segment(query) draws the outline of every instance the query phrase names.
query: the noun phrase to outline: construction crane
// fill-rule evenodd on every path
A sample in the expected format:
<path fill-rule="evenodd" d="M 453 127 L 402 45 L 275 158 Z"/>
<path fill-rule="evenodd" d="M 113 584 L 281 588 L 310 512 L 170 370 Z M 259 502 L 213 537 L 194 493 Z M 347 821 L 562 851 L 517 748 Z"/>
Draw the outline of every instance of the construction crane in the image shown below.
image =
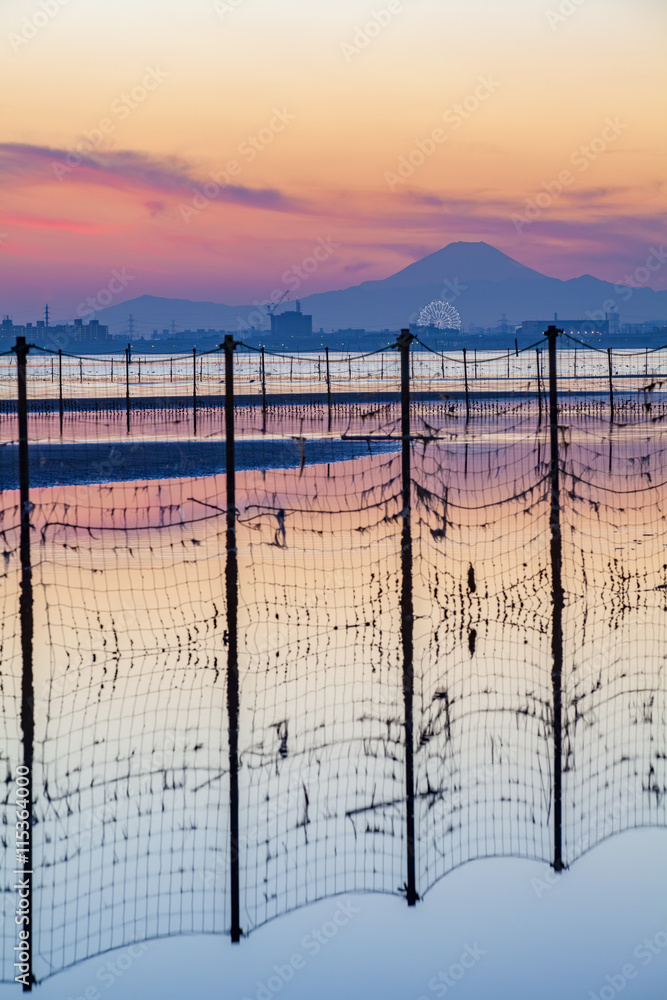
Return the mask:
<path fill-rule="evenodd" d="M 271 316 L 275 310 L 289 294 L 289 290 L 285 290 L 280 298 L 274 303 L 267 308 L 267 315 Z"/>

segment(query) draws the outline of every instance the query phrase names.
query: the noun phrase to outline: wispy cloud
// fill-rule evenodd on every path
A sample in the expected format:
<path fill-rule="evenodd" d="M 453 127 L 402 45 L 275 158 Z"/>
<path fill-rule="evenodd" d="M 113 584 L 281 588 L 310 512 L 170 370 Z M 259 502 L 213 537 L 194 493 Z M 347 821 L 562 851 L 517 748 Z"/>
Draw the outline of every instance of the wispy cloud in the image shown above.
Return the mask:
<path fill-rule="evenodd" d="M 21 228 L 52 229 L 81 234 L 103 234 L 109 231 L 108 226 L 70 219 L 59 218 L 37 214 L 2 212 L 1 217 L 4 224 Z"/>
<path fill-rule="evenodd" d="M 342 267 L 342 271 L 346 273 L 356 273 L 360 271 L 364 270 L 372 266 L 369 262 L 362 262 L 361 261 L 347 264 Z"/>
<path fill-rule="evenodd" d="M 158 157 L 135 151 L 121 151 L 101 150 L 85 154 L 73 154 L 65 149 L 17 143 L 0 143 L 0 173 L 6 185 L 24 186 L 49 180 L 53 183 L 82 184 L 95 184 L 118 189 L 139 190 L 145 193 L 179 196 L 196 194 L 201 186 L 207 183 L 207 177 L 199 178 L 190 164 L 178 157 Z M 214 200 L 276 211 L 305 211 L 302 203 L 275 188 L 262 187 L 258 188 L 233 184 L 219 185 Z M 145 205 L 151 210 L 160 203 L 152 197 Z"/>

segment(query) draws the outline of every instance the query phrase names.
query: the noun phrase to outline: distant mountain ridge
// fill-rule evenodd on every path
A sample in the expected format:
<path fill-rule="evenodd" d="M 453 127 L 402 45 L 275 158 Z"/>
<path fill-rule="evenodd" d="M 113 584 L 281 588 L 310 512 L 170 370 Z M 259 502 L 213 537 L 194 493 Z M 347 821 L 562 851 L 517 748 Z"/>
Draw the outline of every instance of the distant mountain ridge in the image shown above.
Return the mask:
<path fill-rule="evenodd" d="M 434 299 L 447 299 L 460 311 L 464 330 L 470 323 L 484 327 L 494 326 L 503 312 L 513 326 L 525 319 L 548 319 L 557 313 L 564 318 L 603 319 L 612 301 L 624 322 L 642 322 L 667 318 L 667 292 L 644 288 L 622 288 L 588 275 L 566 280 L 549 277 L 523 265 L 485 242 L 454 242 L 383 279 L 368 281 L 344 289 L 301 296 L 302 311 L 313 315 L 313 329 L 397 329 L 416 321 L 420 308 Z M 173 322 L 178 330 L 218 329 L 242 332 L 260 323 L 257 305 L 232 305 L 144 295 L 97 312 L 96 317 L 116 334 L 125 332 L 130 311 L 142 336 L 150 336 L 153 329 L 168 329 Z M 293 308 L 292 303 L 284 303 L 278 311 Z"/>

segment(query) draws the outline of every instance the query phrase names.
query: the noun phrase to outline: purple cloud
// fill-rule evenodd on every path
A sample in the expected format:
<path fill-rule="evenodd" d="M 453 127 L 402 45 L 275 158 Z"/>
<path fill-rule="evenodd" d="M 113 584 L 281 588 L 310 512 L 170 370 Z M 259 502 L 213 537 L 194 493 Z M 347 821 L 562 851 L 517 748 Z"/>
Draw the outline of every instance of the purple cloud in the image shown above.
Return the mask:
<path fill-rule="evenodd" d="M 208 191 L 216 189 L 211 200 L 240 204 L 277 211 L 304 211 L 304 206 L 275 188 L 253 188 L 242 185 L 213 182 L 214 172 L 199 179 L 185 160 L 175 157 L 158 157 L 135 151 L 94 151 L 85 154 L 72 152 L 64 149 L 16 143 L 0 143 L 0 174 L 7 180 L 14 178 L 19 183 L 34 179 L 42 181 L 46 177 L 66 183 L 84 179 L 88 183 L 96 183 L 110 187 L 135 186 L 164 194 L 196 196 L 208 184 Z"/>

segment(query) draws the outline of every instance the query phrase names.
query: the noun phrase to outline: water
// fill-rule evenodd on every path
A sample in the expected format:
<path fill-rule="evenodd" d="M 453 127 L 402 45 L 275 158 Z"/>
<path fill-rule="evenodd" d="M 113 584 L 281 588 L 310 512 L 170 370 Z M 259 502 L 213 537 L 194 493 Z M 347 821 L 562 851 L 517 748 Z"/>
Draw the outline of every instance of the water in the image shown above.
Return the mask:
<path fill-rule="evenodd" d="M 225 604 L 226 481 L 215 469 L 173 470 L 166 462 L 155 478 L 79 483 L 55 470 L 60 485 L 36 485 L 31 494 L 35 600 L 37 940 L 40 978 L 104 951 L 155 937 L 229 930 L 230 880 Z M 403 659 L 401 632 L 401 467 L 395 406 L 339 408 L 329 429 L 326 408 L 271 410 L 266 439 L 257 435 L 260 410 L 240 417 L 240 447 L 258 441 L 258 461 L 237 473 L 240 669 L 241 925 L 251 939 L 240 947 L 306 953 L 290 933 L 263 927 L 276 918 L 299 927 L 330 919 L 337 895 L 375 892 L 397 897 L 383 907 L 370 902 L 340 954 L 354 956 L 357 935 L 381 950 L 383 938 L 367 930 L 371 913 L 398 950 L 405 925 L 406 831 Z M 449 883 L 464 917 L 461 927 L 446 918 L 449 965 L 479 927 L 469 893 L 489 900 L 526 891 L 512 909 L 530 936 L 529 908 L 538 897 L 527 873 L 543 879 L 553 852 L 553 693 L 551 666 L 552 611 L 547 428 L 534 400 L 476 404 L 467 425 L 462 402 L 427 402 L 414 406 L 412 453 L 416 868 L 422 941 L 432 942 Z M 661 405 L 622 404 L 613 428 L 601 406 L 570 401 L 561 409 L 563 562 L 565 586 L 564 847 L 570 886 L 590 863 L 576 860 L 593 846 L 625 829 L 665 825 L 664 550 L 665 455 Z M 5 737 L 13 767 L 17 761 L 20 682 L 16 493 L 2 493 L 6 563 L 1 608 Z M 116 440 L 113 416 L 68 420 L 67 447 L 85 449 Z M 295 433 L 311 446 L 333 448 L 329 460 L 273 465 L 277 434 Z M 430 995 L 427 948 L 411 937 L 425 975 L 382 980 L 386 996 L 399 996 L 397 984 Z M 56 415 L 33 418 L 36 437 L 53 448 L 60 435 Z M 164 429 L 162 443 L 197 450 L 185 424 Z M 374 453 L 353 457 L 342 436 L 375 435 Z M 155 469 L 165 456 L 144 441 L 139 469 Z M 206 445 L 223 450 L 220 422 L 209 414 Z M 35 475 L 52 476 L 50 453 L 37 445 Z M 311 958 L 308 975 L 293 980 L 297 996 L 320 968 Z M 461 982 L 461 995 L 502 963 Z M 464 862 L 503 855 L 521 856 L 523 862 Z M 575 887 L 562 892 L 570 906 L 585 904 Z M 230 957 L 241 990 L 244 960 Z M 491 863 L 493 892 L 482 889 Z M 495 929 L 496 957 L 505 935 Z"/>

